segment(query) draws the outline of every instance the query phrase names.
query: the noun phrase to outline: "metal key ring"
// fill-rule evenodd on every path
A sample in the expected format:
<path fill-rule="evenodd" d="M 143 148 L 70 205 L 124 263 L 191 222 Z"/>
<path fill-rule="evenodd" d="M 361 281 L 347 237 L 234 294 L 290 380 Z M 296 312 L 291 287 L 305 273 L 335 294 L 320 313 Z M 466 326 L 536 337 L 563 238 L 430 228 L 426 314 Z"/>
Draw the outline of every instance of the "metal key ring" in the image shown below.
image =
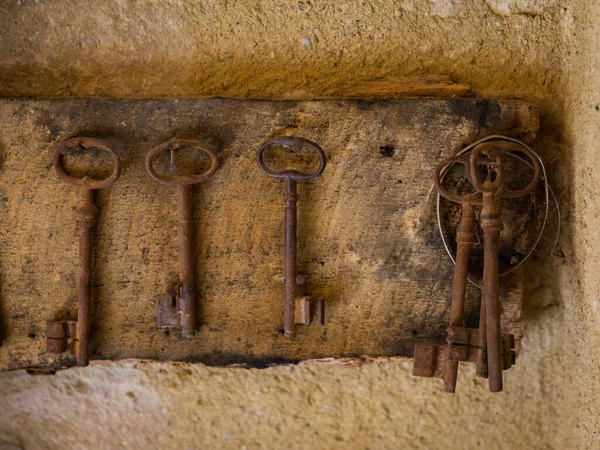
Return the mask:
<path fill-rule="evenodd" d="M 324 152 L 319 145 L 307 139 L 295 137 L 282 137 L 272 139 L 262 144 L 257 153 L 257 163 L 260 169 L 267 175 L 274 178 L 300 180 L 308 180 L 319 176 L 324 170 L 326 163 L 326 158 Z M 287 147 L 291 147 L 296 151 L 300 151 L 304 146 L 312 149 L 319 155 L 320 164 L 315 172 L 311 174 L 307 174 L 296 170 L 287 170 L 280 172 L 275 172 L 267 168 L 263 158 L 264 151 L 268 146 L 281 145 Z"/>
<path fill-rule="evenodd" d="M 145 161 L 146 169 L 151 178 L 160 183 L 175 185 L 189 185 L 201 182 L 208 178 L 215 172 L 218 167 L 218 160 L 215 151 L 209 147 L 195 140 L 180 139 L 166 142 L 155 147 L 147 154 Z M 211 160 L 211 165 L 208 170 L 201 174 L 183 175 L 176 175 L 165 176 L 157 174 L 153 167 L 153 162 L 159 153 L 167 150 L 172 152 L 178 150 L 184 150 L 186 149 L 196 149 L 208 154 Z"/>
<path fill-rule="evenodd" d="M 480 193 L 476 192 L 462 195 L 452 193 L 445 188 L 442 183 L 444 170 L 452 164 L 462 164 L 465 168 L 465 176 L 471 183 L 471 175 L 469 170 L 470 164 L 470 159 L 468 155 L 461 156 L 450 157 L 442 161 L 436 168 L 434 179 L 434 183 L 439 195 L 440 195 L 448 200 L 462 205 L 477 206 L 482 206 L 482 200 L 475 197 Z"/>
<path fill-rule="evenodd" d="M 104 188 L 109 186 L 117 180 L 120 174 L 120 159 L 118 154 L 101 141 L 96 139 L 83 137 L 76 137 L 68 140 L 59 144 L 55 152 L 54 159 L 54 166 L 56 172 L 60 180 L 77 187 L 92 190 Z M 109 153 L 112 159 L 113 166 L 113 170 L 110 176 L 103 180 L 96 180 L 86 175 L 82 178 L 78 178 L 68 175 L 64 170 L 62 166 L 63 158 L 73 148 L 81 148 L 86 149 L 97 148 L 105 151 Z"/>

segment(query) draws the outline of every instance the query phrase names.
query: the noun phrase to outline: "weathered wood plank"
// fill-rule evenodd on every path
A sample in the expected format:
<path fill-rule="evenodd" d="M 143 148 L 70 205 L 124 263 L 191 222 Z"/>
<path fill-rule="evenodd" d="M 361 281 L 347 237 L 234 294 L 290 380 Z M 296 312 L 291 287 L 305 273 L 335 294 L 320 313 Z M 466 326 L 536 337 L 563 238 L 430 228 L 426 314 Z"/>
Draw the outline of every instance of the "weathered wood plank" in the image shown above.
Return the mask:
<path fill-rule="evenodd" d="M 260 365 L 273 362 L 367 355 L 374 357 L 411 356 L 415 337 L 443 335 L 448 321 L 452 266 L 444 251 L 435 224 L 431 176 L 437 162 L 484 135 L 497 132 L 521 138 L 534 136 L 537 130 L 537 108 L 527 102 L 456 99 L 404 99 L 374 102 L 359 100 L 290 101 L 192 100 L 0 100 L 0 302 L 5 332 L 4 344 L 0 349 L 0 369 L 59 364 L 66 359 L 45 355 L 45 325 L 48 320 L 76 317 L 75 291 L 77 247 L 74 213 L 77 197 L 74 189 L 58 181 L 51 166 L 55 142 L 78 134 L 102 139 L 122 156 L 123 174 L 111 189 L 99 192 L 95 198 L 100 212 L 94 251 L 92 358 L 198 361 L 218 365 L 241 363 Z M 152 147 L 173 137 L 201 139 L 218 149 L 221 166 L 212 179 L 194 188 L 198 332 L 191 341 L 155 328 L 155 298 L 177 283 L 177 221 L 175 189 L 153 182 L 144 171 L 144 157 Z M 299 269 L 308 275 L 307 290 L 327 299 L 327 326 L 300 327 L 297 340 L 287 340 L 281 333 L 283 317 L 282 261 L 283 253 L 283 184 L 263 175 L 256 166 L 255 153 L 260 143 L 271 137 L 292 134 L 308 138 L 323 146 L 329 161 L 323 176 L 299 186 Z M 522 284 L 517 277 L 505 295 L 504 327 L 520 336 Z M 470 291 L 469 305 L 476 303 L 478 291 Z"/>

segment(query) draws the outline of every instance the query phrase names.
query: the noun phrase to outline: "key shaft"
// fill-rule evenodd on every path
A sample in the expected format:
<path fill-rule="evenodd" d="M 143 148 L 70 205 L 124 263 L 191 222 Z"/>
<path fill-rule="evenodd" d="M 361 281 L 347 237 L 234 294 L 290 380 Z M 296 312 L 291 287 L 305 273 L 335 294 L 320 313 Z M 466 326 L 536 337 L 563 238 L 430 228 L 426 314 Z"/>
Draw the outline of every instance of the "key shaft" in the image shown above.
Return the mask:
<path fill-rule="evenodd" d="M 77 365 L 81 367 L 89 365 L 90 318 L 91 302 L 92 251 L 93 229 L 96 221 L 97 213 L 93 198 L 94 197 L 93 190 L 89 189 L 81 189 L 81 197 L 80 204 L 77 210 L 77 222 L 79 230 L 79 270 L 77 282 L 77 297 L 78 307 L 76 353 L 77 361 Z"/>
<path fill-rule="evenodd" d="M 501 211 L 502 201 L 493 193 L 484 193 L 481 214 L 481 227 L 483 231 L 484 255 L 484 265 L 482 285 L 482 302 L 485 306 L 486 329 L 486 343 L 488 368 L 489 386 L 491 392 L 501 392 L 503 387 L 502 373 L 503 369 L 502 362 L 501 331 L 500 318 L 501 311 L 499 297 L 498 261 L 500 237 L 503 226 L 501 218 Z"/>
<path fill-rule="evenodd" d="M 284 296 L 284 333 L 286 337 L 296 337 L 295 309 L 295 301 L 297 294 L 297 284 L 296 280 L 297 276 L 297 184 L 295 180 L 288 178 L 286 179 L 285 202 L 284 231 Z"/>
<path fill-rule="evenodd" d="M 464 327 L 465 298 L 467 283 L 469 258 L 472 246 L 475 241 L 475 216 L 474 211 L 468 203 L 463 203 L 461 220 L 457 229 L 457 235 L 456 239 L 457 245 L 456 260 L 454 271 L 450 317 L 450 327 Z M 458 361 L 452 361 L 448 359 L 444 377 L 443 389 L 447 392 L 454 393 L 456 388 L 458 368 Z"/>
<path fill-rule="evenodd" d="M 182 335 L 189 338 L 193 336 L 196 327 L 195 302 L 195 286 L 193 248 L 193 234 L 192 221 L 191 198 L 191 189 L 189 185 L 177 185 L 178 221 L 179 248 L 178 252 L 179 260 L 180 296 Z"/>

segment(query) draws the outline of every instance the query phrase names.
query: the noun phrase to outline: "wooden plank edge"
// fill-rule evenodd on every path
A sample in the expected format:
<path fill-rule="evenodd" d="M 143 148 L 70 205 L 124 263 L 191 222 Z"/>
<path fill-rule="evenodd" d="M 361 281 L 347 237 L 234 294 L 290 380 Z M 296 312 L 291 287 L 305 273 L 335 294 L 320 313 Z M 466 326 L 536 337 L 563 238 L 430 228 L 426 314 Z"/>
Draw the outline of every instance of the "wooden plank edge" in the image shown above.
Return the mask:
<path fill-rule="evenodd" d="M 366 355 L 355 357 L 347 357 L 339 358 L 333 357 L 313 359 L 301 361 L 296 363 L 292 362 L 284 363 L 274 363 L 264 367 L 267 368 L 298 365 L 299 366 L 310 365 L 358 368 L 375 364 L 394 364 L 398 363 L 411 362 L 414 358 L 401 356 L 377 357 L 373 357 Z M 129 358 L 120 360 L 91 360 L 89 366 L 94 367 L 106 366 L 122 364 L 166 364 L 175 367 L 201 365 L 201 366 L 228 369 L 236 368 L 243 369 L 258 368 L 245 363 L 220 366 L 209 366 L 202 363 L 177 361 L 159 361 L 148 359 L 143 359 Z M 2 372 L 11 372 L 19 370 L 25 370 L 32 374 L 36 375 L 53 374 L 59 371 L 77 367 L 75 366 L 67 366 L 49 367 L 29 366 L 9 368 Z"/>

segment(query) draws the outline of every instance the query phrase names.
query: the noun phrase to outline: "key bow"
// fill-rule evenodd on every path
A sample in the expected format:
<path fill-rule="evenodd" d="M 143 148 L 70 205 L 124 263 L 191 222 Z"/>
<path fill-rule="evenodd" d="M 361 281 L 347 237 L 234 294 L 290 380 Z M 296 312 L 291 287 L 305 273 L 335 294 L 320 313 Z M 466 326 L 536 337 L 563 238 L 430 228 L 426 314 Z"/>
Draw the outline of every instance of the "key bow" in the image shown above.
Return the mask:
<path fill-rule="evenodd" d="M 308 180 L 319 176 L 325 168 L 326 162 L 326 158 L 324 152 L 319 145 L 305 138 L 293 137 L 281 137 L 269 140 L 261 145 L 257 153 L 257 163 L 260 169 L 267 175 L 274 178 L 298 180 Z M 264 152 L 267 147 L 278 145 L 291 148 L 293 151 L 298 152 L 304 147 L 310 148 L 316 152 L 319 158 L 319 166 L 315 172 L 309 174 L 295 170 L 287 170 L 280 172 L 276 172 L 268 168 L 264 161 Z"/>
<path fill-rule="evenodd" d="M 105 188 L 111 185 L 119 178 L 120 172 L 120 159 L 117 153 L 101 141 L 96 139 L 84 137 L 76 137 L 58 144 L 54 156 L 54 165 L 57 176 L 63 181 L 76 187 L 85 189 L 94 190 Z M 101 180 L 96 180 L 86 175 L 82 178 L 78 178 L 67 174 L 62 166 L 63 158 L 70 150 L 75 148 L 84 149 L 89 149 L 96 148 L 108 152 L 111 157 L 113 165 L 113 170 L 111 174 L 108 178 Z"/>
<path fill-rule="evenodd" d="M 199 183 L 210 177 L 218 169 L 218 160 L 215 151 L 209 147 L 195 140 L 181 139 L 168 141 L 153 148 L 146 156 L 145 164 L 148 174 L 156 181 L 163 184 L 180 185 L 189 185 Z M 206 171 L 197 174 L 183 175 L 177 173 L 177 166 L 174 161 L 174 152 L 180 150 L 185 150 L 187 149 L 194 149 L 199 150 L 205 153 L 210 157 L 211 163 L 210 167 Z M 171 155 L 171 161 L 169 165 L 169 171 L 172 175 L 161 175 L 156 172 L 153 166 L 153 163 L 157 156 L 164 151 L 170 151 Z"/>

